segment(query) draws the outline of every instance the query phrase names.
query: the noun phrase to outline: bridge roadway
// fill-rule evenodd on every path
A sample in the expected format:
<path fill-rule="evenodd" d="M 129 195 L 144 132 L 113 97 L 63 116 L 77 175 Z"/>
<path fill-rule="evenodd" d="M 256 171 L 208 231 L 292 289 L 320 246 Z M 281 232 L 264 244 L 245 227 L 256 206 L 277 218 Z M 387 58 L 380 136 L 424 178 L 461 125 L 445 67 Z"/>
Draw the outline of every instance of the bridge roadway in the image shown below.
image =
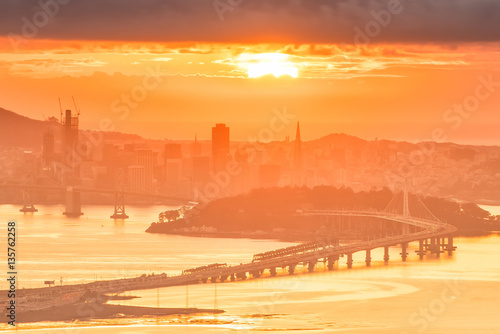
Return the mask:
<path fill-rule="evenodd" d="M 94 193 L 114 195 L 118 193 L 121 195 L 133 197 L 144 197 L 152 199 L 167 200 L 176 201 L 186 203 L 193 200 L 189 198 L 185 198 L 164 194 L 148 192 L 141 192 L 125 191 L 110 189 L 86 188 L 75 186 L 57 186 L 33 185 L 11 184 L 3 182 L 5 183 L 0 183 L 0 189 L 4 188 L 26 190 L 41 190 L 57 192 L 66 192 L 70 191 L 82 193 Z"/>
<path fill-rule="evenodd" d="M 266 270 L 270 270 L 272 276 L 276 275 L 276 268 L 289 268 L 289 272 L 293 274 L 293 269 L 300 263 L 309 265 L 310 272 L 319 260 L 338 261 L 341 256 L 348 255 L 348 268 L 349 266 L 349 256 L 352 264 L 352 254 L 361 251 L 367 251 L 367 265 L 369 265 L 369 251 L 376 248 L 392 246 L 401 244 L 403 249 L 403 261 L 406 257 L 406 245 L 411 242 L 420 241 L 419 251 L 422 259 L 428 248 L 423 248 L 423 241 L 431 240 L 433 247 L 436 247 L 434 242 L 444 236 L 448 236 L 448 241 L 452 241 L 451 234 L 456 231 L 456 227 L 440 222 L 386 213 L 348 211 L 306 211 L 303 215 L 323 216 L 327 215 L 336 216 L 352 216 L 378 218 L 418 227 L 422 229 L 416 232 L 394 236 L 390 236 L 352 244 L 340 245 L 335 245 L 328 243 L 312 251 L 307 251 L 302 253 L 276 257 L 268 259 L 193 273 L 185 273 L 173 276 L 169 276 L 165 274 L 155 275 L 145 275 L 135 278 L 93 282 L 88 284 L 57 286 L 48 288 L 26 289 L 20 290 L 20 295 L 28 301 L 47 300 L 66 294 L 80 294 L 84 291 L 96 291 L 100 293 L 116 293 L 127 291 L 194 284 L 210 280 L 223 282 L 227 280 L 246 279 L 249 272 L 254 277 L 259 277 Z M 445 244 L 437 243 L 437 254 L 441 252 L 441 245 L 444 251 Z M 453 244 L 448 244 L 449 255 L 454 249 Z M 388 254 L 384 260 L 388 262 Z"/>

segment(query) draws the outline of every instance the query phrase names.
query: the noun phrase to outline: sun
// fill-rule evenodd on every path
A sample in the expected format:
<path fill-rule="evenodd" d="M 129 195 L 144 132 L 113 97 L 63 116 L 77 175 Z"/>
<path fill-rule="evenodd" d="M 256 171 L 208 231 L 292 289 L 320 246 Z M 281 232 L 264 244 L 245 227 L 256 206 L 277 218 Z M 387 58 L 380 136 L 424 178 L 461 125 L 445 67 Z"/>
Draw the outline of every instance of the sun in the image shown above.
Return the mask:
<path fill-rule="evenodd" d="M 285 76 L 287 75 L 293 78 L 298 78 L 298 67 L 293 63 L 289 61 L 289 55 L 278 53 L 262 53 L 260 54 L 241 54 L 238 59 L 240 67 L 246 69 L 249 78 L 257 78 L 266 75 L 273 75 L 276 77 Z"/>

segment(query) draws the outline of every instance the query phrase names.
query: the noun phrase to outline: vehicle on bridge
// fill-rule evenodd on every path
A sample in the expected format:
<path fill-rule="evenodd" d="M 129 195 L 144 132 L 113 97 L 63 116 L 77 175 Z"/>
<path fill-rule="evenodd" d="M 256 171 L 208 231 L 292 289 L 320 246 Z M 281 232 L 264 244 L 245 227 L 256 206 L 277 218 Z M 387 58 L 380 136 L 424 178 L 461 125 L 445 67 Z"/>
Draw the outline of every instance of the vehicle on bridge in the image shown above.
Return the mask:
<path fill-rule="evenodd" d="M 322 250 L 329 247 L 334 247 L 334 243 L 332 243 L 332 240 L 325 239 L 316 242 L 312 242 L 275 250 L 267 252 L 256 254 L 253 256 L 252 263 L 257 262 L 264 260 L 278 258 L 286 256 L 295 255 L 309 252 L 313 252 L 318 250 Z"/>
<path fill-rule="evenodd" d="M 182 273 L 182 275 L 184 275 L 202 272 L 211 270 L 215 269 L 224 268 L 228 267 L 226 263 L 221 264 L 215 263 L 216 264 L 211 264 L 206 266 L 202 266 L 185 270 Z"/>

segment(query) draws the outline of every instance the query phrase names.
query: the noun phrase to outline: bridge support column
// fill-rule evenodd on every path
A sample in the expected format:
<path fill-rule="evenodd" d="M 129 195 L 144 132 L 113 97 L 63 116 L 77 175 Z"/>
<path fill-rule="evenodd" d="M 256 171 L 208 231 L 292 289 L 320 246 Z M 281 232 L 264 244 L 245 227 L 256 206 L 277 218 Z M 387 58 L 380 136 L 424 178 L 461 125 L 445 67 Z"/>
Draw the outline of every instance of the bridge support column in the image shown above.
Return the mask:
<path fill-rule="evenodd" d="M 208 282 L 208 278 L 205 278 L 201 280 L 203 283 L 207 283 Z"/>
<path fill-rule="evenodd" d="M 402 250 L 401 254 L 400 252 L 402 259 L 402 261 L 405 262 L 407 258 L 408 255 L 407 250 L 408 245 L 407 243 L 403 243 L 401 244 Z"/>
<path fill-rule="evenodd" d="M 387 266 L 389 259 L 389 248 L 390 247 L 386 246 L 384 248 L 384 262 Z"/>
<path fill-rule="evenodd" d="M 259 278 L 261 277 L 261 273 L 258 269 L 257 271 L 255 271 L 251 273 L 253 278 Z"/>
<path fill-rule="evenodd" d="M 327 266 L 329 271 L 332 271 L 334 267 L 334 264 L 336 260 L 333 256 L 329 256 L 331 257 L 328 257 L 327 262 Z"/>
<path fill-rule="evenodd" d="M 436 252 L 435 239 L 436 238 L 430 238 L 429 246 L 428 246 L 431 253 L 432 254 Z"/>
<path fill-rule="evenodd" d="M 270 273 L 271 277 L 275 277 L 277 274 L 277 272 L 276 267 L 272 267 L 274 268 L 270 268 Z"/>
<path fill-rule="evenodd" d="M 219 277 L 220 281 L 221 282 L 225 282 L 228 278 L 228 276 L 221 276 Z"/>
<path fill-rule="evenodd" d="M 452 256 L 454 250 L 455 252 L 456 248 L 457 247 L 453 246 L 453 236 L 448 236 L 448 242 L 447 246 L 445 250 L 448 251 L 448 256 Z"/>
<path fill-rule="evenodd" d="M 288 267 L 288 271 L 290 275 L 293 275 L 295 270 L 296 264 L 290 264 Z"/>
<path fill-rule="evenodd" d="M 238 273 L 236 276 L 242 280 L 246 280 L 247 279 L 247 275 L 246 272 L 242 272 L 244 273 Z"/>
<path fill-rule="evenodd" d="M 366 250 L 366 257 L 365 259 L 366 265 L 368 268 L 371 264 L 371 250 Z"/>
<path fill-rule="evenodd" d="M 351 269 L 352 267 L 353 262 L 352 255 L 353 254 L 347 254 L 347 265 L 348 269 Z"/>
<path fill-rule="evenodd" d="M 234 282 L 236 279 L 235 275 L 233 273 L 230 277 L 231 282 Z"/>
<path fill-rule="evenodd" d="M 424 249 L 424 242 L 423 240 L 419 240 L 419 250 L 415 252 L 419 255 L 419 259 L 422 260 L 423 260 L 424 256 L 426 253 L 426 251 Z"/>
<path fill-rule="evenodd" d="M 70 217 L 78 217 L 84 214 L 81 211 L 81 193 L 76 191 L 71 187 L 69 187 L 66 192 L 66 210 L 63 214 Z"/>
<path fill-rule="evenodd" d="M 440 258 L 441 251 L 442 241 L 440 237 L 439 237 L 435 240 L 437 241 L 436 248 L 436 252 L 437 258 Z"/>
<path fill-rule="evenodd" d="M 308 262 L 308 272 L 310 273 L 314 272 L 315 264 L 316 266 L 317 261 L 312 261 Z"/>
<path fill-rule="evenodd" d="M 216 283 L 217 279 L 217 277 L 211 277 L 210 279 L 211 283 Z"/>
<path fill-rule="evenodd" d="M 128 219 L 129 217 L 125 212 L 125 204 L 124 195 L 121 193 L 116 192 L 115 197 L 115 202 L 114 211 L 113 215 L 110 216 L 110 218 L 115 219 Z"/>
<path fill-rule="evenodd" d="M 38 212 L 38 209 L 36 209 L 33 203 L 31 193 L 29 190 L 25 189 L 24 191 L 23 189 L 23 207 L 18 211 L 25 213 L 33 213 Z"/>

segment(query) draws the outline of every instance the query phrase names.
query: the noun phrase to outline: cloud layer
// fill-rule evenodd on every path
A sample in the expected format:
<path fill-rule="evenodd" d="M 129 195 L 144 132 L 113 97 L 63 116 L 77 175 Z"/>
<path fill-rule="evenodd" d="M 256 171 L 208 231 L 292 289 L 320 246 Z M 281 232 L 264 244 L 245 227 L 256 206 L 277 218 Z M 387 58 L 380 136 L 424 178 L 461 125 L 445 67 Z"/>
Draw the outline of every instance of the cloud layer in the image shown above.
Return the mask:
<path fill-rule="evenodd" d="M 0 35 L 15 34 L 21 36 L 28 31 L 31 38 L 46 39 L 81 40 L 152 41 L 178 42 L 183 41 L 224 42 L 344 43 L 367 42 L 366 38 L 357 38 L 356 27 L 368 35 L 370 43 L 450 43 L 500 41 L 500 0 L 383 0 L 179 0 L 42 0 L 38 1 L 22 0 L 5 0 L 0 2 Z M 42 5 L 55 15 L 47 19 L 48 15 L 42 14 Z M 26 27 L 28 23 L 35 24 L 36 33 Z M 386 15 L 391 5 L 397 14 Z M 375 16 L 380 16 L 377 24 Z"/>

